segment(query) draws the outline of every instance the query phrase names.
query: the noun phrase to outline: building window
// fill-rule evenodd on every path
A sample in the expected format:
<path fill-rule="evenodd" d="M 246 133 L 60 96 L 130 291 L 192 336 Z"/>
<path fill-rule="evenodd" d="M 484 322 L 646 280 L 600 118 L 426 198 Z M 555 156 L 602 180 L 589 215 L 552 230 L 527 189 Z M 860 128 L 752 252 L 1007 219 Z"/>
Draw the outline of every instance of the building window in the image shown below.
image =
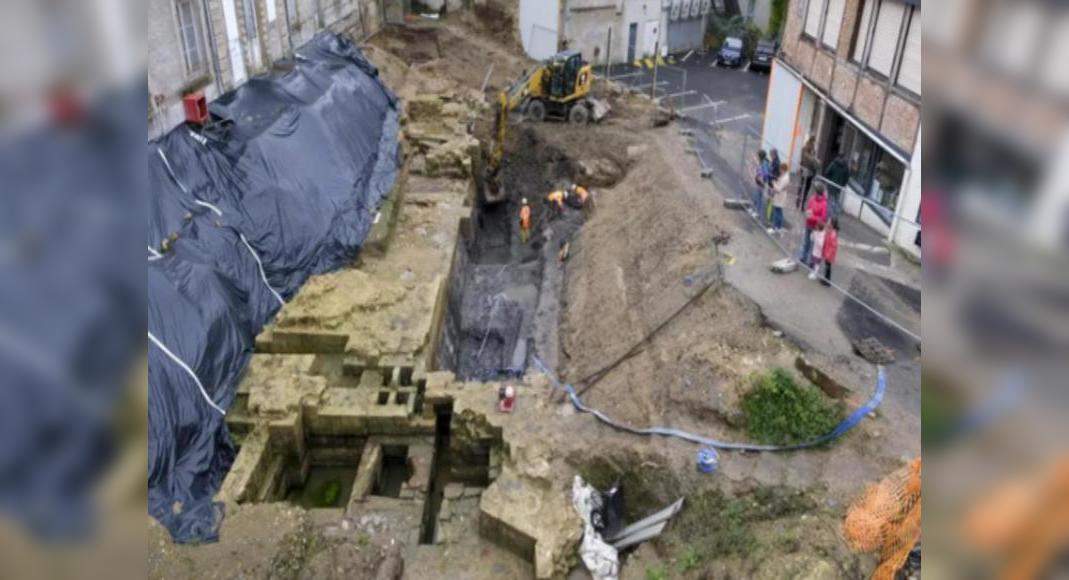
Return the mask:
<path fill-rule="evenodd" d="M 867 49 L 872 15 L 879 0 L 864 0 L 861 14 L 859 18 L 854 40 L 854 46 L 851 57 L 856 63 L 863 63 L 866 49 Z"/>
<path fill-rule="evenodd" d="M 889 222 L 896 207 L 905 172 L 905 166 L 852 125 L 844 122 L 841 129 L 842 133 L 838 138 L 839 151 L 847 161 L 850 173 L 848 183 L 852 190 L 871 201 L 874 209 Z"/>
<path fill-rule="evenodd" d="M 258 33 L 257 20 L 255 6 L 255 0 L 244 0 L 243 4 L 244 12 L 244 17 L 246 37 L 249 42 L 254 41 L 258 39 Z"/>
<path fill-rule="evenodd" d="M 890 212 L 884 216 L 890 218 L 896 208 L 905 172 L 905 166 L 882 150 L 878 150 L 873 167 L 873 174 L 867 197 Z"/>
<path fill-rule="evenodd" d="M 886 77 L 891 79 L 903 21 L 906 16 L 906 7 L 902 2 L 891 0 L 884 0 L 880 5 L 871 41 L 871 47 L 868 58 L 868 68 Z"/>
<path fill-rule="evenodd" d="M 290 23 L 300 23 L 298 12 L 297 0 L 284 0 L 286 9 L 287 10 L 288 18 Z"/>
<path fill-rule="evenodd" d="M 845 7 L 845 0 L 829 0 L 828 7 L 825 17 L 822 38 L 822 43 L 828 48 L 835 50 L 837 46 Z"/>
<path fill-rule="evenodd" d="M 919 12 L 913 11 L 905 42 L 896 82 L 900 86 L 918 95 L 922 94 L 922 35 L 921 16 Z"/>
<path fill-rule="evenodd" d="M 814 40 L 820 37 L 821 18 L 823 17 L 825 0 L 809 0 L 804 28 L 804 34 Z"/>
<path fill-rule="evenodd" d="M 187 73 L 191 75 L 203 72 L 205 68 L 205 61 L 200 29 L 200 23 L 195 6 L 194 0 L 176 0 L 176 6 L 178 26 Z"/>

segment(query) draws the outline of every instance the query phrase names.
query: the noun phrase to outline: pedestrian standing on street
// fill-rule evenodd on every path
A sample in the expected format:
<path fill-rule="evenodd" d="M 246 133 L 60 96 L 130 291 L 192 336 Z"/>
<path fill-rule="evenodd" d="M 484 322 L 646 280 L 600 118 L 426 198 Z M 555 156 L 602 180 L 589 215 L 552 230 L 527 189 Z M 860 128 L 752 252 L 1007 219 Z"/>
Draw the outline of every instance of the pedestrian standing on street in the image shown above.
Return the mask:
<path fill-rule="evenodd" d="M 822 225 L 828 221 L 828 200 L 825 189 L 824 183 L 817 182 L 814 187 L 814 193 L 813 197 L 809 199 L 806 209 L 805 216 L 805 228 L 804 237 L 802 243 L 802 249 L 799 256 L 800 261 L 810 266 L 810 257 L 812 250 L 812 234 L 818 225 Z"/>
<path fill-rule="evenodd" d="M 757 153 L 756 164 L 753 168 L 754 181 L 755 181 L 751 202 L 751 216 L 760 223 L 763 223 L 765 191 L 768 187 L 770 172 L 770 167 L 768 157 L 765 150 L 759 150 Z"/>
<path fill-rule="evenodd" d="M 529 239 L 531 224 L 531 209 L 526 198 L 523 198 L 519 214 L 520 236 L 522 244 L 526 244 Z"/>
<path fill-rule="evenodd" d="M 802 178 L 796 200 L 796 208 L 799 210 L 805 210 L 814 177 L 820 172 L 820 162 L 817 156 L 815 139 L 811 134 L 806 140 L 801 153 Z"/>
<path fill-rule="evenodd" d="M 777 149 L 771 148 L 769 158 L 769 165 L 770 169 L 769 176 L 769 189 L 773 188 L 775 183 L 781 176 L 782 171 L 781 168 L 782 164 L 780 160 L 779 154 Z M 772 222 L 773 205 L 770 198 L 775 194 L 770 191 L 765 210 L 765 217 L 767 224 Z M 782 208 L 782 200 L 781 199 L 780 204 Z"/>
<path fill-rule="evenodd" d="M 810 258 L 811 270 L 808 278 L 811 280 L 816 280 L 822 265 L 824 245 L 826 236 L 824 223 L 820 223 L 813 232 L 811 237 L 812 241 L 812 249 Z"/>
<path fill-rule="evenodd" d="M 830 279 L 832 266 L 835 261 L 837 256 L 839 225 L 837 219 L 833 219 L 826 230 L 823 242 L 822 255 L 824 267 L 824 272 L 820 282 L 827 287 L 831 284 Z"/>
<path fill-rule="evenodd" d="M 770 234 L 780 234 L 784 226 L 784 218 L 783 207 L 790 181 L 789 166 L 785 163 L 781 163 L 779 169 L 779 175 L 774 182 L 770 196 L 771 216 L 772 227 L 768 230 Z"/>

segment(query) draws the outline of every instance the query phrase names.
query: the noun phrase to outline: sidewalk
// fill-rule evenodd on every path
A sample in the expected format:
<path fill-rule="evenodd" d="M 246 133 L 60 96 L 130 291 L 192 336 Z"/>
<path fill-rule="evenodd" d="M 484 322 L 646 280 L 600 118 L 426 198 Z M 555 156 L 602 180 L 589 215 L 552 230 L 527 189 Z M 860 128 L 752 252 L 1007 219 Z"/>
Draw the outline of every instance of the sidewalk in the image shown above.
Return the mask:
<path fill-rule="evenodd" d="M 780 235 L 770 236 L 744 211 L 736 211 L 741 234 L 733 238 L 728 251 L 736 250 L 736 260 L 746 257 L 748 264 L 740 264 L 728 278 L 753 295 L 766 295 L 773 311 L 789 306 L 790 312 L 782 312 L 785 324 L 797 326 L 824 343 L 829 353 L 850 352 L 852 341 L 873 336 L 908 357 L 915 352 L 914 340 L 835 289 L 807 279 L 808 271 L 801 267 L 792 274 L 775 274 L 768 269 L 772 263 L 785 257 L 783 249 L 797 262 L 804 236 L 804 214 L 793 206 L 793 191 L 789 198 L 790 205 L 784 208 L 786 228 Z M 920 267 L 886 247 L 881 236 L 852 216 L 844 214 L 839 217 L 840 229 L 840 247 L 831 278 L 833 283 L 915 335 L 920 335 L 920 312 L 921 308 Z M 799 298 L 802 303 L 828 303 L 824 313 L 808 308 L 797 308 L 799 300 L 781 300 L 785 294 Z M 828 320 L 837 329 L 815 330 L 819 320 Z"/>

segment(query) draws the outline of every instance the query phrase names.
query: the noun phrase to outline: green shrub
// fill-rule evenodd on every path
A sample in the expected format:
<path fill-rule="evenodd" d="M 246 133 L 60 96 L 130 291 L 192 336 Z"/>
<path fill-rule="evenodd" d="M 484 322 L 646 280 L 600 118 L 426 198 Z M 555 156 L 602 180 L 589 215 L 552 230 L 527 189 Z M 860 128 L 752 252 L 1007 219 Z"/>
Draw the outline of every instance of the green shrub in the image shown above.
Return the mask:
<path fill-rule="evenodd" d="M 844 413 L 843 405 L 829 402 L 820 390 L 809 384 L 798 384 L 790 373 L 783 369 L 777 368 L 768 373 L 758 375 L 751 379 L 751 389 L 743 396 L 743 410 L 746 417 L 747 430 L 751 438 L 764 444 L 785 445 L 806 442 L 828 433 L 842 420 Z"/>
<path fill-rule="evenodd" d="M 769 37 L 774 38 L 778 38 L 782 31 L 783 25 L 786 20 L 788 5 L 788 0 L 772 0 L 772 6 L 769 24 Z"/>

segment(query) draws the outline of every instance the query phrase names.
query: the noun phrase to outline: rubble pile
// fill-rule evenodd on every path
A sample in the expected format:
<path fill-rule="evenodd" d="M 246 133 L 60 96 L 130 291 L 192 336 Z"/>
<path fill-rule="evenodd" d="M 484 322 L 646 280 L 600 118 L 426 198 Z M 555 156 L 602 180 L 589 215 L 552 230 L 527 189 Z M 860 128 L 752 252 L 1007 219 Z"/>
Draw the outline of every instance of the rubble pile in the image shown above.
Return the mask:
<path fill-rule="evenodd" d="M 459 179 L 471 178 L 474 164 L 480 150 L 479 141 L 467 131 L 473 119 L 485 107 L 477 102 L 445 94 L 420 95 L 408 101 L 407 120 L 403 132 L 403 137 L 410 160 L 411 173 L 428 177 L 445 177 Z"/>

